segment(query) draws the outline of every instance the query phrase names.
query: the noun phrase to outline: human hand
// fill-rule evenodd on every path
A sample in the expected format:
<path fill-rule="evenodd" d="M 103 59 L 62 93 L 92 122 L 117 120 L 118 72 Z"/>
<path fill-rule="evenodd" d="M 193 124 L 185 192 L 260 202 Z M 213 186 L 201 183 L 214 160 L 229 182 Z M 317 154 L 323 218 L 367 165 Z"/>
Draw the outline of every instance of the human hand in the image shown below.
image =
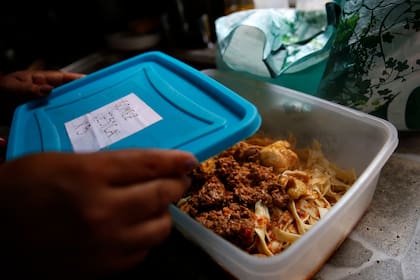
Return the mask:
<path fill-rule="evenodd" d="M 0 92 L 10 98 L 18 99 L 24 101 L 28 101 L 32 99 L 47 96 L 53 88 L 74 80 L 83 77 L 84 74 L 75 73 L 58 71 L 59 70 L 23 70 L 21 71 L 16 71 L 0 77 Z"/>
<path fill-rule="evenodd" d="M 178 151 L 148 150 L 121 150 L 87 154 L 46 153 L 27 156 L 0 165 L 0 215 L 2 226 L 0 242 L 4 242 L 1 247 L 9 250 L 2 249 L 2 256 L 10 263 L 9 267 L 17 266 L 17 271 L 26 271 L 39 274 L 45 278 L 63 279 L 83 276 L 94 277 L 129 268 L 144 259 L 150 249 L 164 240 L 170 232 L 172 223 L 168 208 L 169 204 L 178 200 L 191 184 L 187 175 L 197 163 L 194 157 L 188 153 Z"/>
<path fill-rule="evenodd" d="M 19 105 L 37 98 L 45 97 L 50 93 L 53 88 L 84 76 L 84 74 L 73 73 L 69 72 L 63 72 L 56 70 L 23 70 L 10 73 L 2 76 L 0 74 L 0 121 L 2 125 L 10 125 L 14 111 Z"/>

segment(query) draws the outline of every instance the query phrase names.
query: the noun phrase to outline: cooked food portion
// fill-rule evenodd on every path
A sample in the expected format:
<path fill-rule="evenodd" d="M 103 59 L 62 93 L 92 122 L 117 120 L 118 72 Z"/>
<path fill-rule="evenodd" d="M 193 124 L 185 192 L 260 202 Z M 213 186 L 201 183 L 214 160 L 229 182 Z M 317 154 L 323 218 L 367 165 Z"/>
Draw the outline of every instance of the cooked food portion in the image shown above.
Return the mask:
<path fill-rule="evenodd" d="M 325 215 L 332 206 L 339 200 L 355 181 L 356 177 L 354 170 L 345 170 L 336 166 L 325 157 L 318 142 L 314 141 L 311 146 L 301 149 L 295 149 L 296 139 L 277 140 L 256 136 L 240 142 L 216 156 L 204 162 L 192 172 L 192 189 L 176 204 L 180 209 L 214 232 L 251 254 L 266 256 L 271 256 L 279 253 L 286 249 Z"/>

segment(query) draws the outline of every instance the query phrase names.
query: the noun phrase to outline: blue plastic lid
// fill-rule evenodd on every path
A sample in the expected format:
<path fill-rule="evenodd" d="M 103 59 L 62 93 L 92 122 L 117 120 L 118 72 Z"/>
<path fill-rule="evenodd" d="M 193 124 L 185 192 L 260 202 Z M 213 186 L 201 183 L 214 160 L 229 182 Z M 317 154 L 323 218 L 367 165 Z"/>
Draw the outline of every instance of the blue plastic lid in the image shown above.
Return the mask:
<path fill-rule="evenodd" d="M 255 106 L 245 99 L 203 73 L 166 54 L 153 51 L 136 56 L 105 68 L 54 89 L 50 95 L 44 99 L 29 102 L 18 107 L 15 112 L 9 136 L 6 158 L 8 160 L 32 153 L 51 151 L 84 152 L 129 148 L 153 148 L 178 149 L 192 152 L 198 160 L 202 161 L 220 152 L 256 132 L 261 124 L 261 119 Z"/>

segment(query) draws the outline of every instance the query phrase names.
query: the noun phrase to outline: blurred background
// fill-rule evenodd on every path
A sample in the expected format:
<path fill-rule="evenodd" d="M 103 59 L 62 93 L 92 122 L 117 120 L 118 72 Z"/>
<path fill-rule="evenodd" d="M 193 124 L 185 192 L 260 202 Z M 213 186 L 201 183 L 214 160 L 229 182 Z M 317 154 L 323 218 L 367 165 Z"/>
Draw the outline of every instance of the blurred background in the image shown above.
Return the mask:
<path fill-rule="evenodd" d="M 27 68 L 38 69 L 63 69 L 88 73 L 125 58 L 149 50 L 162 50 L 200 69 L 214 66 L 214 45 L 216 41 L 214 22 L 218 17 L 243 9 L 295 6 L 297 2 L 293 0 L 158 0 L 150 1 L 114 0 L 79 0 L 67 1 L 40 0 L 36 1 L 3 1 L 0 11 L 0 74 Z M 309 1 L 299 0 L 302 4 Z"/>
<path fill-rule="evenodd" d="M 0 71 L 7 72 L 24 68 L 60 68 L 94 52 L 103 51 L 110 51 L 126 56 L 150 49 L 163 49 L 167 50 L 186 49 L 199 49 L 208 48 L 215 39 L 213 24 L 214 19 L 224 14 L 224 2 L 219 0 L 165 0 L 143 1 L 121 0 L 84 0 L 62 1 L 40 0 L 38 1 L 7 1 L 3 3 L 0 12 Z"/>

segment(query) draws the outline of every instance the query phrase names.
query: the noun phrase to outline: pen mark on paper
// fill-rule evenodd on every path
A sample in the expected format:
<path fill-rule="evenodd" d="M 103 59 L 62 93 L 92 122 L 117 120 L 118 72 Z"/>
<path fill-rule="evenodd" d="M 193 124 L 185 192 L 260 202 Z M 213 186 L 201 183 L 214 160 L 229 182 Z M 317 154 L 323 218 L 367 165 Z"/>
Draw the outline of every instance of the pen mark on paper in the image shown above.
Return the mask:
<path fill-rule="evenodd" d="M 70 139 L 74 151 L 96 151 L 101 149 L 125 138 L 159 121 L 163 118 L 138 97 L 133 93 L 130 94 L 93 111 L 65 123 L 66 130 Z"/>

